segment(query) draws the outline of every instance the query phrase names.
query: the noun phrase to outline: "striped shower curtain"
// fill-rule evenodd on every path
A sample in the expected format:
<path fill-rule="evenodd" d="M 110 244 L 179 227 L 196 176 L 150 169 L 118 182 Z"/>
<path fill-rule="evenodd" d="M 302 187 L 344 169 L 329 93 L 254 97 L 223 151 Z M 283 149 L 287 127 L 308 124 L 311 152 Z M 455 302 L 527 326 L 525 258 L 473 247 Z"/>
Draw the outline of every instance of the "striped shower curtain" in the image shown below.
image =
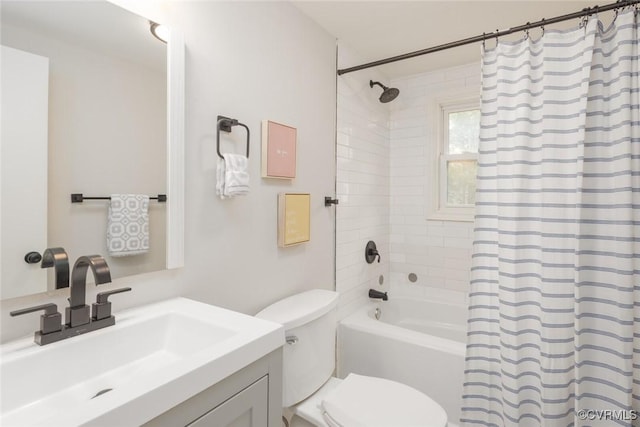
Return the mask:
<path fill-rule="evenodd" d="M 596 18 L 591 18 L 584 27 L 565 32 L 547 30 L 541 39 L 502 44 L 484 54 L 481 128 L 475 228 L 463 404 L 461 422 L 465 426 L 640 426 L 640 112 L 637 10 L 625 10 L 607 28 Z"/>

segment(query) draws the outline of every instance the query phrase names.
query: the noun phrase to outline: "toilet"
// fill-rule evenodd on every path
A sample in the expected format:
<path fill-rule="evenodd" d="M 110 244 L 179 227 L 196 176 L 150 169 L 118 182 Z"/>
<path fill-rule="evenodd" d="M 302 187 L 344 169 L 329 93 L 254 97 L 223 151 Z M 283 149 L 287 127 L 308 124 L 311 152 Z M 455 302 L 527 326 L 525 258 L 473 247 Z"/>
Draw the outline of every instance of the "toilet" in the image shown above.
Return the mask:
<path fill-rule="evenodd" d="M 337 320 L 336 311 L 338 292 L 316 289 L 291 296 L 273 304 L 258 313 L 257 317 L 282 324 L 285 330 L 286 342 L 283 353 L 283 404 L 285 412 L 295 415 L 318 427 L 446 427 L 447 416 L 443 408 L 428 396 L 407 385 L 381 378 L 350 374 L 343 380 L 332 377 L 335 367 L 336 332 Z"/>

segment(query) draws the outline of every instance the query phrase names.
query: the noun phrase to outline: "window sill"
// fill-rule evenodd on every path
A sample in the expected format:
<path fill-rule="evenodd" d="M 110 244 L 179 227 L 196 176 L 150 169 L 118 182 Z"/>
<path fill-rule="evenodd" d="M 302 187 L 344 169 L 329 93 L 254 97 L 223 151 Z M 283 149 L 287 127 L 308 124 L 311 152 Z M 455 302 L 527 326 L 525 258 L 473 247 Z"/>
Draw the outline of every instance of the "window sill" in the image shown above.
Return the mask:
<path fill-rule="evenodd" d="M 474 212 L 465 213 L 455 212 L 451 212 L 440 210 L 433 213 L 427 216 L 427 220 L 441 221 L 462 222 L 474 222 Z"/>

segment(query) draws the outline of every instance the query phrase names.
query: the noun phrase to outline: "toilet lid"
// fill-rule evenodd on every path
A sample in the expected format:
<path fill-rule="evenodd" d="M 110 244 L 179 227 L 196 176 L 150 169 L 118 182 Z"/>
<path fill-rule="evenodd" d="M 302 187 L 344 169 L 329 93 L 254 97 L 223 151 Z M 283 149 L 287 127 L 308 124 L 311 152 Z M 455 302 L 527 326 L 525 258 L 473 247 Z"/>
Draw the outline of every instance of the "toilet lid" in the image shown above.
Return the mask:
<path fill-rule="evenodd" d="M 322 400 L 323 415 L 328 424 L 333 427 L 446 427 L 447 416 L 443 408 L 426 395 L 411 387 L 397 382 L 379 378 L 350 374 Z"/>

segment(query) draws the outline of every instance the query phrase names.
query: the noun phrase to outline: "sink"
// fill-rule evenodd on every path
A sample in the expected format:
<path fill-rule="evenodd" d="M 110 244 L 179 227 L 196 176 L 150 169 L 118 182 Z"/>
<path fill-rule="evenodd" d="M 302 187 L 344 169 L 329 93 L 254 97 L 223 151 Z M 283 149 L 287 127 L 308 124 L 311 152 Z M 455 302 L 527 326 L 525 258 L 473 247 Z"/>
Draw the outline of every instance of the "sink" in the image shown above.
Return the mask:
<path fill-rule="evenodd" d="M 18 340 L 0 346 L 0 373 L 1 409 L 0 426 L 8 426 L 140 425 L 221 380 L 281 346 L 284 341 L 284 331 L 280 325 L 214 306 L 183 298 L 177 298 L 115 314 L 116 325 L 45 346 L 37 346 L 31 337 Z"/>

